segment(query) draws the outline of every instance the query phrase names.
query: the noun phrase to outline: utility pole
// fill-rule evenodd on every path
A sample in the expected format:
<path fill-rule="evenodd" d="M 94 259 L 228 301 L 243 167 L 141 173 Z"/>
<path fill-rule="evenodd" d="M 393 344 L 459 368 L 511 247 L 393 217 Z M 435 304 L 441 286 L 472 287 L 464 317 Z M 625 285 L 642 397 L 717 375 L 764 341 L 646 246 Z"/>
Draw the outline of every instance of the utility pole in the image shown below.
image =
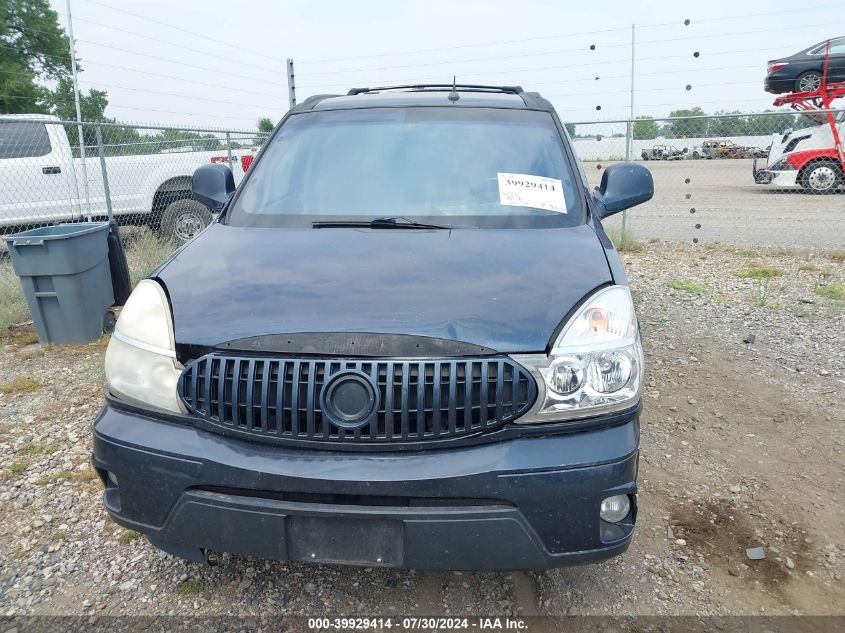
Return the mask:
<path fill-rule="evenodd" d="M 630 83 L 630 103 L 629 120 L 627 124 L 626 137 L 626 149 L 625 160 L 630 161 L 632 157 L 633 147 L 634 104 L 635 90 L 635 24 L 631 25 L 631 60 Z M 626 236 L 627 220 L 627 209 L 622 214 L 622 225 L 621 232 L 623 242 Z"/>
<path fill-rule="evenodd" d="M 72 70 L 72 77 L 77 123 L 84 191 L 87 221 L 91 221 L 91 213 L 89 187 L 86 162 L 84 136 L 82 122 L 80 100 L 80 93 L 78 85 L 75 44 L 73 33 L 71 7 L 71 0 L 66 0 L 66 5 L 68 17 L 68 31 Z"/>
<path fill-rule="evenodd" d="M 294 73 L 294 60 L 291 58 L 287 58 L 287 78 L 289 102 L 289 108 L 293 108 L 296 104 L 295 76 Z"/>
<path fill-rule="evenodd" d="M 631 60 L 630 83 L 630 102 L 629 121 L 627 126 L 626 143 L 626 161 L 631 159 L 633 135 L 634 104 L 635 88 L 635 24 L 631 25 Z"/>

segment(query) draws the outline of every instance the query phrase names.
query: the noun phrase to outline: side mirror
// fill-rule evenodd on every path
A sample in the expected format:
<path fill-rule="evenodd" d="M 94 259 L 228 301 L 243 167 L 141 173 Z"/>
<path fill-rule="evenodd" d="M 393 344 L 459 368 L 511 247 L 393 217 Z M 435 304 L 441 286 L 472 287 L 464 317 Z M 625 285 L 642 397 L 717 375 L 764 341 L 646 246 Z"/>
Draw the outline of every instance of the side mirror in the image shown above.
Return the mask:
<path fill-rule="evenodd" d="M 226 165 L 217 163 L 204 165 L 195 170 L 192 179 L 192 191 L 195 198 L 208 207 L 215 211 L 220 211 L 231 197 L 235 190 L 234 178 L 231 169 Z"/>
<path fill-rule="evenodd" d="M 604 218 L 652 199 L 654 191 L 653 179 L 649 170 L 641 165 L 631 162 L 625 162 L 608 166 L 603 174 L 599 188 L 593 197 L 598 207 L 600 219 Z"/>

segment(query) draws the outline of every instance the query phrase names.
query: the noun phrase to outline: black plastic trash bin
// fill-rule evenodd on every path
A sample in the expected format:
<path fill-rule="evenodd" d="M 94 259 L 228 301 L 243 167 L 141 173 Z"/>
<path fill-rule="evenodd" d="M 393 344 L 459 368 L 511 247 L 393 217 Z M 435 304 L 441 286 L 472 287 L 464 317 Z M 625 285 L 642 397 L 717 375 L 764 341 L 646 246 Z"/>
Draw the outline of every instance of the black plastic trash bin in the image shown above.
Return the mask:
<path fill-rule="evenodd" d="M 101 337 L 104 312 L 114 303 L 109 264 L 108 245 L 109 224 L 105 222 L 91 223 L 71 223 L 34 229 L 5 237 L 14 269 L 21 281 L 27 302 L 41 343 L 84 343 L 93 341 Z"/>

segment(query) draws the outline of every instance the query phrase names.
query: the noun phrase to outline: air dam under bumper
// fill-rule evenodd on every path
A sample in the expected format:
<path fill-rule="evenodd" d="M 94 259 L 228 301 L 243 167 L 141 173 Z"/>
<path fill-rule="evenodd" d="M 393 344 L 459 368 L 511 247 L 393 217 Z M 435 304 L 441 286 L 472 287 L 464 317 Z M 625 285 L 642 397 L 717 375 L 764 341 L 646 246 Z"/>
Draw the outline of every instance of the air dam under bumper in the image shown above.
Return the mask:
<path fill-rule="evenodd" d="M 366 452 L 293 449 L 238 440 L 106 405 L 95 422 L 93 462 L 107 486 L 102 499 L 114 521 L 141 533 L 161 549 L 191 560 L 204 561 L 204 549 L 275 559 L 423 569 L 536 569 L 602 560 L 626 551 L 634 531 L 639 430 L 637 413 L 633 413 L 620 424 L 590 431 L 510 440 L 467 447 L 409 452 Z M 599 520 L 599 506 L 605 496 L 630 494 L 633 511 L 618 525 Z M 109 482 L 105 472 L 115 475 L 118 485 Z"/>

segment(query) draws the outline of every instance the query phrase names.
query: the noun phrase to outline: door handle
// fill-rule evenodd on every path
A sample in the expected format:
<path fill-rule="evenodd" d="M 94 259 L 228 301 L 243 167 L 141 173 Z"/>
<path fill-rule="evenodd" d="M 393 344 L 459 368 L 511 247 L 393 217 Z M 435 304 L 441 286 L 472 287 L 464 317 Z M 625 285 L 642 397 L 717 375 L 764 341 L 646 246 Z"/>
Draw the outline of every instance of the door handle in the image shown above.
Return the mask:
<path fill-rule="evenodd" d="M 61 166 L 47 166 L 42 168 L 42 173 L 46 175 L 59 174 L 61 173 Z"/>

